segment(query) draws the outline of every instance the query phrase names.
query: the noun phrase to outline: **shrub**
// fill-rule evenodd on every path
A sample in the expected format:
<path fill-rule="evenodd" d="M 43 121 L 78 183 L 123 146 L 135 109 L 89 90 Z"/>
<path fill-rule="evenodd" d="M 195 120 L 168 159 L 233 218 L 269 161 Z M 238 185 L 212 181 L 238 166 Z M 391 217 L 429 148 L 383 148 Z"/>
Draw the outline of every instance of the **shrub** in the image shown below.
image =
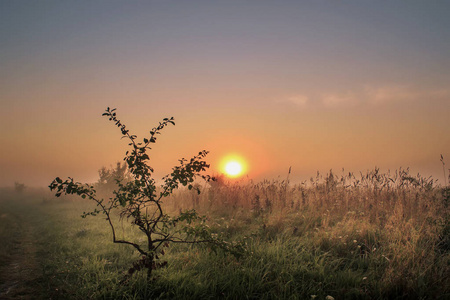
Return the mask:
<path fill-rule="evenodd" d="M 152 270 L 165 266 L 167 262 L 159 260 L 170 243 L 208 244 L 213 250 L 221 249 L 238 255 L 243 248 L 220 239 L 218 235 L 212 233 L 206 223 L 206 218 L 198 215 L 194 209 L 184 211 L 180 211 L 179 215 L 172 217 L 167 214 L 162 205 L 162 200 L 172 194 L 180 185 L 187 186 L 189 190 L 196 190 L 195 180 L 198 176 L 209 182 L 210 176 L 200 174 L 210 166 L 203 160 L 208 152 L 204 150 L 189 160 L 183 158 L 179 160 L 180 165 L 174 167 L 171 173 L 164 177 L 162 186 L 158 186 L 152 175 L 154 171 L 147 163 L 149 159 L 147 151 L 151 149 L 150 145 L 156 142 L 157 137 L 166 126 L 175 124 L 173 118 L 166 118 L 150 131 L 148 137 L 139 142 L 136 135 L 131 134 L 124 124 L 117 118 L 115 110 L 108 107 L 103 115 L 109 118 L 121 131 L 122 137 L 128 140 L 131 150 L 126 152 L 124 159 L 130 176 L 129 181 L 117 180 L 117 189 L 113 191 L 114 196 L 109 201 L 99 198 L 93 185 L 77 183 L 70 177 L 64 181 L 60 177 L 55 178 L 49 186 L 50 190 L 55 190 L 57 198 L 62 194 L 75 194 L 96 202 L 97 208 L 90 212 L 86 212 L 81 216 L 104 214 L 111 229 L 113 242 L 130 245 L 141 254 L 141 259 L 135 262 L 129 271 L 130 275 L 139 270 L 147 270 L 147 279 L 151 278 Z M 137 227 L 144 236 L 143 243 L 118 238 L 112 218 L 115 211 L 119 212 L 120 218 L 130 220 L 132 225 Z"/>

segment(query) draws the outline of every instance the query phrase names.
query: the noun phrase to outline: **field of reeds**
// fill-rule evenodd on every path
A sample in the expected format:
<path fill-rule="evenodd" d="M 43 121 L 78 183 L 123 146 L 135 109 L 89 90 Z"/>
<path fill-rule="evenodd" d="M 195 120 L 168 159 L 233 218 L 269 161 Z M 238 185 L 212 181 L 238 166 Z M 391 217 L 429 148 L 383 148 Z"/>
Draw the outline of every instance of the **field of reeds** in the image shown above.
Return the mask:
<path fill-rule="evenodd" d="M 181 189 L 164 202 L 167 209 L 173 216 L 183 210 L 193 208 L 207 217 L 209 228 L 230 241 L 236 241 L 245 246 L 246 251 L 240 258 L 221 252 L 214 252 L 200 245 L 171 245 L 163 257 L 168 263 L 166 267 L 154 271 L 155 276 L 151 282 L 147 281 L 145 272 L 138 272 L 124 280 L 130 264 L 139 257 L 130 246 L 111 243 L 111 234 L 103 216 L 80 218 L 82 213 L 95 207 L 90 201 L 74 197 L 55 198 L 46 190 L 26 190 L 20 192 L 5 188 L 0 192 L 0 299 L 6 299 L 450 299 L 450 224 L 449 213 L 450 187 L 436 185 L 432 178 L 410 175 L 407 169 L 389 173 L 382 173 L 376 170 L 356 175 L 349 173 L 318 175 L 307 181 L 293 185 L 288 178 L 257 183 L 249 181 L 229 182 L 223 177 L 212 183 L 199 183 L 200 193 Z M 120 234 L 138 238 L 138 233 L 124 220 L 116 219 Z"/>

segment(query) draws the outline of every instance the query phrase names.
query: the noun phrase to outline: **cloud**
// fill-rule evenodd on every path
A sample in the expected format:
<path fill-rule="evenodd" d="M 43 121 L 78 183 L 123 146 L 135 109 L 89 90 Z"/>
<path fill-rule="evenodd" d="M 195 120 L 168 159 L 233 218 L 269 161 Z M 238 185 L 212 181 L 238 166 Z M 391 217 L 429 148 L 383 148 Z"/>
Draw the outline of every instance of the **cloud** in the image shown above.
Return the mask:
<path fill-rule="evenodd" d="M 286 101 L 294 104 L 298 106 L 306 106 L 310 100 L 308 96 L 302 95 L 295 95 L 297 96 L 289 97 Z"/>
<path fill-rule="evenodd" d="M 450 90 L 446 89 L 423 89 L 406 86 L 395 86 L 375 87 L 366 86 L 364 89 L 365 96 L 368 104 L 373 105 L 382 105 L 390 103 L 413 102 L 440 100 L 450 97 Z"/>
<path fill-rule="evenodd" d="M 354 95 L 350 93 L 346 93 L 344 94 L 327 94 L 323 95 L 320 99 L 322 104 L 327 107 L 344 106 L 352 106 L 356 105 L 358 101 L 357 97 Z"/>
<path fill-rule="evenodd" d="M 283 102 L 287 102 L 303 108 L 315 106 L 316 107 L 337 108 L 341 107 L 374 106 L 382 106 L 397 103 L 425 101 L 448 99 L 450 96 L 450 90 L 446 89 L 421 89 L 403 85 L 375 86 L 366 85 L 361 88 L 354 91 L 340 92 L 336 93 L 330 92 L 317 95 L 300 94 L 288 97 Z"/>
<path fill-rule="evenodd" d="M 365 86 L 363 92 L 366 99 L 369 104 L 376 105 L 387 103 L 397 102 L 410 101 L 418 98 L 421 93 L 405 86 L 391 86 L 377 87 Z"/>

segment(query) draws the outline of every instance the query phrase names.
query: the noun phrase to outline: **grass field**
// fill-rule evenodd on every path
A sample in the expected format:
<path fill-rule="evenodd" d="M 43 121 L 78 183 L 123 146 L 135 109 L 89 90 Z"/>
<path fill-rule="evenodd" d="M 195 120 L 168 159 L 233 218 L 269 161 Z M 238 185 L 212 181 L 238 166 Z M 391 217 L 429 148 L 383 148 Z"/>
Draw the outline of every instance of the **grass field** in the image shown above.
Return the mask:
<path fill-rule="evenodd" d="M 112 244 L 110 231 L 103 216 L 80 218 L 82 212 L 93 208 L 93 204 L 87 200 L 71 197 L 54 198 L 47 190 L 27 190 L 21 193 L 5 188 L 0 191 L 0 299 L 334 299 L 450 299 L 450 236 L 449 213 L 450 189 L 433 185 L 432 180 L 410 175 L 404 169 L 389 175 L 375 170 L 364 174 L 318 175 L 309 181 L 293 185 L 288 179 L 276 181 L 228 183 L 222 180 L 211 184 L 203 184 L 200 196 L 188 190 L 177 191 L 165 204 L 174 215 L 181 210 L 193 208 L 208 216 L 209 227 L 229 240 L 245 242 L 247 253 L 239 258 L 219 252 L 215 253 L 204 247 L 185 245 L 170 246 L 163 259 L 168 261 L 167 267 L 155 271 L 155 278 L 148 284 L 145 272 L 139 272 L 124 282 L 125 275 L 132 262 L 139 258 L 136 252 L 127 245 Z M 139 239 L 139 234 L 125 221 L 116 219 L 120 234 Z"/>

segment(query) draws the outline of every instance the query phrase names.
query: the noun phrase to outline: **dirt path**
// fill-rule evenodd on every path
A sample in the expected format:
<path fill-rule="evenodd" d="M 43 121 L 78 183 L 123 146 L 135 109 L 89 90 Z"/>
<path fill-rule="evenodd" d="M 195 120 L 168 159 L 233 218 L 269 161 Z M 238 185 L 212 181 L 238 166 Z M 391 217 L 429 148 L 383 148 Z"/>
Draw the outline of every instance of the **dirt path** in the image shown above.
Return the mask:
<path fill-rule="evenodd" d="M 0 208 L 0 224 L 3 228 L 0 237 L 0 243 L 4 243 L 0 247 L 2 251 L 0 263 L 0 299 L 38 299 L 42 297 L 42 288 L 39 284 L 42 275 L 42 271 L 39 265 L 36 254 L 37 250 L 36 244 L 36 240 L 33 234 L 34 222 L 37 220 L 31 220 L 25 215 L 3 202 Z"/>

